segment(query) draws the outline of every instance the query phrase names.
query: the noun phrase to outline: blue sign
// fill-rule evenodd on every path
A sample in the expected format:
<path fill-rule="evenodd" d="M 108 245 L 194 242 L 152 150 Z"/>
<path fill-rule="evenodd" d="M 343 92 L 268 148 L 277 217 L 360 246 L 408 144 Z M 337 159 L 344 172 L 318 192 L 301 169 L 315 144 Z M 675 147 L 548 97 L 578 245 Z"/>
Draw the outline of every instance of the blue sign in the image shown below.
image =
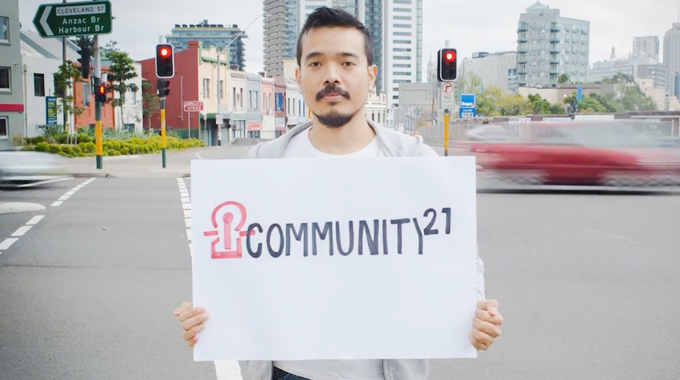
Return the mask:
<path fill-rule="evenodd" d="M 57 125 L 57 106 L 56 97 L 52 96 L 45 96 L 46 104 L 46 125 Z"/>
<path fill-rule="evenodd" d="M 285 104 L 284 93 L 277 92 L 279 93 L 275 93 L 275 111 L 279 112 L 283 112 L 285 109 Z"/>
<path fill-rule="evenodd" d="M 577 94 L 576 98 L 577 102 L 581 102 L 583 99 L 583 94 L 582 87 L 580 86 L 578 87 L 577 88 Z"/>
<path fill-rule="evenodd" d="M 476 99 L 474 94 L 461 94 L 460 99 L 459 113 L 459 117 L 462 119 L 468 118 L 472 118 L 476 117 Z"/>

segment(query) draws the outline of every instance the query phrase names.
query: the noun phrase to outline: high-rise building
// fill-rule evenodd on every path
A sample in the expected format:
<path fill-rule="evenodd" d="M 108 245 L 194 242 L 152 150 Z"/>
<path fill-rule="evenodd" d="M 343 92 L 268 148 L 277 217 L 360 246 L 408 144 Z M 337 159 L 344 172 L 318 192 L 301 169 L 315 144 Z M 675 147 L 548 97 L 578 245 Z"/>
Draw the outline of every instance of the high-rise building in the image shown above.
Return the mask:
<path fill-rule="evenodd" d="M 382 69 L 385 76 L 383 80 L 388 101 L 388 106 L 395 107 L 399 104 L 399 83 L 422 83 L 422 8 L 423 0 L 384 0 L 384 34 L 383 39 L 385 56 L 383 56 Z"/>
<path fill-rule="evenodd" d="M 666 74 L 667 78 L 666 91 L 672 96 L 678 96 L 680 86 L 676 86 L 676 76 L 680 76 L 680 23 L 673 23 L 673 27 L 666 32 L 664 38 L 664 47 L 663 51 L 664 55 L 663 63 L 666 68 Z"/>
<path fill-rule="evenodd" d="M 650 57 L 659 60 L 660 46 L 659 36 L 645 36 L 643 37 L 633 37 L 633 56 L 639 57 L 644 56 Z"/>
<path fill-rule="evenodd" d="M 458 82 L 462 84 L 469 78 L 475 75 L 481 80 L 481 84 L 483 88 L 496 87 L 513 93 L 517 93 L 517 71 L 516 64 L 517 56 L 516 52 L 502 52 L 494 53 L 481 52 L 474 53 L 472 59 L 468 58 L 463 59 L 459 65 Z M 463 87 L 461 90 L 466 91 Z"/>
<path fill-rule="evenodd" d="M 528 8 L 520 17 L 518 27 L 518 44 L 517 69 L 519 86 L 542 87 L 549 87 L 557 84 L 559 76 L 566 73 L 572 81 L 582 82 L 586 80 L 589 66 L 590 30 L 590 21 L 561 17 L 559 9 L 552 9 L 538 2 Z"/>
<path fill-rule="evenodd" d="M 264 0 L 264 17 L 263 21 L 264 29 L 264 71 L 271 76 L 283 76 L 284 70 L 283 59 L 288 58 L 295 57 L 296 51 L 297 36 L 299 31 L 299 13 L 298 0 Z"/>
<path fill-rule="evenodd" d="M 176 51 L 188 50 L 188 41 L 200 41 L 204 47 L 214 46 L 218 49 L 222 49 L 228 45 L 234 38 L 239 37 L 229 46 L 229 63 L 231 67 L 236 67 L 241 71 L 245 71 L 246 64 L 244 39 L 248 37 L 245 34 L 237 36 L 242 32 L 236 24 L 226 27 L 222 24 L 209 24 L 207 19 L 198 24 L 176 24 L 172 30 L 170 35 L 166 36 L 166 41 L 174 46 Z"/>

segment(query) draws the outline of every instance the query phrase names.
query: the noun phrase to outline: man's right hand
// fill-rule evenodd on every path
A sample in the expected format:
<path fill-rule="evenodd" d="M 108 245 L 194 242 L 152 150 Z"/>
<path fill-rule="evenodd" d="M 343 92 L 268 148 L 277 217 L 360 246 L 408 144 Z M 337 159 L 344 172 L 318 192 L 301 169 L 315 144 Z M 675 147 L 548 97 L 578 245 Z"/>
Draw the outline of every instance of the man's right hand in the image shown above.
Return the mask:
<path fill-rule="evenodd" d="M 193 308 L 193 302 L 184 302 L 174 311 L 174 315 L 180 320 L 183 331 L 184 329 L 183 339 L 188 342 L 189 346 L 193 348 L 197 341 L 197 334 L 204 329 L 204 323 L 208 318 L 208 314 L 206 313 L 204 308 Z"/>

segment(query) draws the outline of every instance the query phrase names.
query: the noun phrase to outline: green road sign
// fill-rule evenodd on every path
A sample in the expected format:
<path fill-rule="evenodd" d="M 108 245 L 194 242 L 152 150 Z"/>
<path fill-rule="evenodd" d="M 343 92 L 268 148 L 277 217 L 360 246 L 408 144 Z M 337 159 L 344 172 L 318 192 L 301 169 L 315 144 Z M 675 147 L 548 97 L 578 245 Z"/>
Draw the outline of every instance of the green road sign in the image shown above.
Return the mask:
<path fill-rule="evenodd" d="M 45 38 L 55 37 L 56 38 L 76 36 L 106 34 L 110 34 L 112 30 L 112 22 L 111 5 L 109 1 L 95 1 L 91 2 L 76 2 L 66 3 L 44 4 L 40 5 L 34 18 L 33 23 L 40 35 Z"/>

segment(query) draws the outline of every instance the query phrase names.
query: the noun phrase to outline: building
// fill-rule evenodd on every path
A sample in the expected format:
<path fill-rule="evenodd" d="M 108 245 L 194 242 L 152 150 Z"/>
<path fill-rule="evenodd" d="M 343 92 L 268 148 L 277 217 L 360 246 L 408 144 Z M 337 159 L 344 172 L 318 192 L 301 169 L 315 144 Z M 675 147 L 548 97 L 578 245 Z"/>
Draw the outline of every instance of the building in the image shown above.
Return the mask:
<path fill-rule="evenodd" d="M 657 73 L 665 73 L 665 69 L 655 69 L 659 62 L 653 58 L 644 55 L 638 56 L 631 55 L 627 57 L 617 59 L 595 62 L 589 72 L 588 79 L 589 82 L 600 82 L 606 79 L 611 78 L 618 74 L 625 74 L 637 80 L 641 69 L 646 79 L 650 75 L 657 75 Z M 665 87 L 665 83 L 664 85 L 660 87 Z"/>
<path fill-rule="evenodd" d="M 299 124 L 307 122 L 307 107 L 303 97 L 302 92 L 297 83 L 294 79 L 286 79 L 286 124 L 288 129 L 292 128 Z"/>
<path fill-rule="evenodd" d="M 671 96 L 680 97 L 680 87 L 676 85 L 676 76 L 680 76 L 680 23 L 673 23 L 672 28 L 667 31 L 664 36 L 663 63 L 666 68 L 666 74 L 667 78 L 666 83 L 666 90 Z"/>
<path fill-rule="evenodd" d="M 286 132 L 286 81 L 284 77 L 280 76 L 276 76 L 274 79 L 274 104 L 275 126 L 275 137 L 278 137 Z"/>
<path fill-rule="evenodd" d="M 384 47 L 384 55 L 382 65 L 384 88 L 388 98 L 388 107 L 396 107 L 399 103 L 399 85 L 403 83 L 422 83 L 422 0 L 385 0 L 384 17 L 385 26 L 383 39 Z"/>
<path fill-rule="evenodd" d="M 298 33 L 300 29 L 298 0 L 264 0 L 264 70 L 268 76 L 283 76 L 283 58 L 296 57 L 296 46 Z"/>
<path fill-rule="evenodd" d="M 274 139 L 276 136 L 274 108 L 275 86 L 274 78 L 261 76 L 261 85 L 262 103 L 261 107 L 262 121 L 262 127 L 260 135 L 260 138 L 267 139 Z"/>
<path fill-rule="evenodd" d="M 644 56 L 653 58 L 658 61 L 660 56 L 660 42 L 658 36 L 647 36 L 643 37 L 633 37 L 633 56 L 639 57 Z"/>
<path fill-rule="evenodd" d="M 559 76 L 566 73 L 573 82 L 585 82 L 588 73 L 589 63 L 590 37 L 590 22 L 582 20 L 560 17 L 560 9 L 552 9 L 540 2 L 528 7 L 526 13 L 520 15 L 518 27 L 518 48 L 517 63 L 518 83 L 520 87 L 525 86 L 534 87 L 538 86 L 547 87 L 557 85 Z"/>
<path fill-rule="evenodd" d="M 166 41 L 174 46 L 176 51 L 187 50 L 189 41 L 200 41 L 204 47 L 214 46 L 218 49 L 222 49 L 228 45 L 234 38 L 239 37 L 229 46 L 229 67 L 234 67 L 241 71 L 246 71 L 245 45 L 243 39 L 247 38 L 247 34 L 238 35 L 242 32 L 236 24 L 226 27 L 222 24 L 209 24 L 208 20 L 204 20 L 198 24 L 178 24 L 171 30 L 171 34 L 166 36 Z"/>
<path fill-rule="evenodd" d="M 262 123 L 261 100 L 260 102 L 261 94 L 261 78 L 259 74 L 247 73 L 247 88 L 248 92 L 247 97 L 247 111 L 248 115 L 246 124 L 247 136 L 249 138 L 260 138 L 262 131 Z"/>
<path fill-rule="evenodd" d="M 26 115 L 24 107 L 24 80 L 21 52 L 19 12 L 19 0 L 3 0 L 0 4 L 0 149 L 12 147 L 12 138 L 26 136 Z"/>
<path fill-rule="evenodd" d="M 474 53 L 471 59 L 467 58 L 463 59 L 458 68 L 458 82 L 462 84 L 465 80 L 473 75 L 477 76 L 481 81 L 483 88 L 497 87 L 506 91 L 517 93 L 517 56 L 516 52 L 505 52 L 491 53 L 481 52 L 479 53 Z"/>
<path fill-rule="evenodd" d="M 385 93 L 379 93 L 375 92 L 370 92 L 365 105 L 365 114 L 367 119 L 381 125 L 386 126 L 387 120 L 387 101 Z"/>

